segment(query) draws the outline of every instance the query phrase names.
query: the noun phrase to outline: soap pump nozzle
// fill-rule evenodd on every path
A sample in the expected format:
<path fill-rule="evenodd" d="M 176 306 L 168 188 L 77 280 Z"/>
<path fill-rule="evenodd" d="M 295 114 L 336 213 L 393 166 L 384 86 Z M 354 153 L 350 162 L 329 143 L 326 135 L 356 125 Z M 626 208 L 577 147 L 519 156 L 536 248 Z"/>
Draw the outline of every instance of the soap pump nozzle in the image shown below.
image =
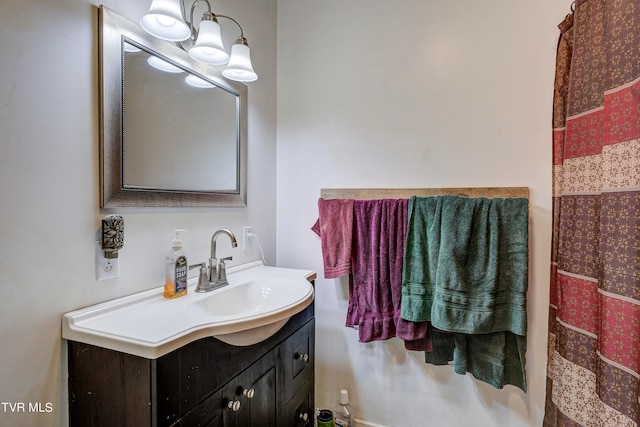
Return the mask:
<path fill-rule="evenodd" d="M 174 231 L 176 235 L 174 239 L 172 241 L 172 247 L 174 250 L 178 250 L 182 249 L 182 241 L 180 237 L 180 233 L 182 232 L 186 232 L 188 230 L 184 229 L 175 229 Z"/>

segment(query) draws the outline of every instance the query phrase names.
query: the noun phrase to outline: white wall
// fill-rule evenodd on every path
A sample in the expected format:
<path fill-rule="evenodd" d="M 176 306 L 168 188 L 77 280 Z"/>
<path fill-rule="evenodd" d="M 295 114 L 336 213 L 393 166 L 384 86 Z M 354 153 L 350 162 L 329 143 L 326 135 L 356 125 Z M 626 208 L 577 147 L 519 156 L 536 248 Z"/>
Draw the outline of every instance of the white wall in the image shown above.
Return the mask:
<path fill-rule="evenodd" d="M 0 402 L 52 402 L 52 414 L 12 413 L 0 406 L 1 426 L 66 426 L 66 363 L 59 322 L 63 312 L 161 285 L 162 261 L 175 227 L 186 227 L 185 246 L 192 261 L 207 258 L 210 234 L 221 226 L 240 234 L 243 224 L 255 225 L 269 263 L 276 261 L 276 177 L 277 181 L 278 264 L 318 270 L 317 293 L 318 340 L 317 404 L 331 406 L 338 389 L 346 386 L 361 417 L 398 427 L 431 425 L 541 425 L 544 396 L 548 267 L 551 218 L 550 127 L 552 86 L 557 24 L 568 11 L 570 0 L 472 1 L 455 2 L 414 0 L 397 3 L 369 0 L 336 1 L 284 0 L 275 1 L 216 0 L 216 11 L 234 16 L 243 24 L 260 79 L 249 87 L 249 207 L 245 209 L 139 209 L 100 211 L 98 192 L 97 2 L 74 0 L 34 0 L 30 2 L 0 2 L 0 300 Z M 309 229 L 316 217 L 316 201 L 321 187 L 522 186 L 531 187 L 532 244 L 528 370 L 530 391 L 525 395 L 511 387 L 500 391 L 449 370 L 425 365 L 421 354 L 405 352 L 399 342 L 358 344 L 355 332 L 343 328 L 347 292 L 342 282 L 322 279 L 319 242 Z M 126 233 L 118 280 L 95 282 L 93 247 L 102 216 L 111 212 L 124 214 Z M 136 21 L 149 1 L 104 0 L 106 6 Z M 257 258 L 258 254 L 235 250 L 235 263 Z M 276 157 L 276 69 L 277 73 L 278 148 Z"/>
<path fill-rule="evenodd" d="M 551 211 L 551 118 L 557 25 L 569 10 L 570 0 L 476 1 L 411 0 L 400 2 L 376 0 L 326 1 L 278 0 L 278 139 L 277 248 L 279 265 L 312 268 L 319 273 L 316 285 L 316 405 L 331 408 L 341 388 L 347 388 L 358 416 L 382 424 L 399 427 L 446 426 L 541 426 L 544 408 Z M 405 351 L 401 342 L 357 343 L 357 332 L 343 327 L 347 304 L 347 289 L 345 281 L 323 279 L 319 239 L 309 229 L 317 217 L 317 200 L 323 187 L 464 187 L 469 186 L 526 186 L 530 188 L 531 244 L 527 370 L 529 391 L 525 394 L 511 385 L 499 391 L 468 376 L 455 375 L 450 368 L 425 365 L 423 353 Z"/>
<path fill-rule="evenodd" d="M 183 227 L 189 230 L 183 237 L 190 263 L 208 258 L 210 237 L 217 228 L 228 227 L 239 237 L 243 225 L 254 225 L 270 264 L 275 264 L 276 120 L 276 1 L 218 0 L 214 3 L 216 12 L 233 16 L 240 21 L 251 46 L 254 65 L 260 77 L 249 89 L 249 208 L 241 209 L 117 209 L 101 212 L 99 208 L 98 175 L 98 125 L 97 2 L 72 0 L 35 0 L 27 2 L 0 1 L 0 403 L 51 403 L 52 413 L 12 413 L 8 406 L 0 405 L 0 426 L 63 426 L 67 424 L 66 356 L 60 331 L 62 314 L 81 307 L 162 285 L 164 255 L 169 250 L 174 228 Z M 120 254 L 120 275 L 118 279 L 97 283 L 94 272 L 94 243 L 102 216 L 112 212 L 123 214 L 125 221 L 125 245 Z M 150 0 L 105 0 L 104 5 L 136 22 L 150 4 Z M 233 250 L 221 238 L 217 250 L 234 257 L 234 263 L 258 259 L 259 253 Z"/>

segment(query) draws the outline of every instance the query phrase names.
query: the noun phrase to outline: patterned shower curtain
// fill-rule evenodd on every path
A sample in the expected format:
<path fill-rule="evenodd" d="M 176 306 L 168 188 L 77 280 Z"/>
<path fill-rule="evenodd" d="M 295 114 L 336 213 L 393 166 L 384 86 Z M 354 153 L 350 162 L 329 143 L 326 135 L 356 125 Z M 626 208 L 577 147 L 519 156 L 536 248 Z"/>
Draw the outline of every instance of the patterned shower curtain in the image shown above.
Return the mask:
<path fill-rule="evenodd" d="M 553 123 L 553 239 L 549 328 L 549 351 L 545 426 L 636 426 L 640 424 L 640 83 L 640 0 L 577 0 L 574 12 L 561 23 L 557 57 Z"/>

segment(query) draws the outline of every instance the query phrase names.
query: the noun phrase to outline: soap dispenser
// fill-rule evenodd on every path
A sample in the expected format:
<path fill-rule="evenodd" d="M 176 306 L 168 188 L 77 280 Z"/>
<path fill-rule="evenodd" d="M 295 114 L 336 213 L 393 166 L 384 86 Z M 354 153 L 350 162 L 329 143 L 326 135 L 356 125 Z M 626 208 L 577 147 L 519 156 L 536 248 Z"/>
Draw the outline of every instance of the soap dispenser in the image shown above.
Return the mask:
<path fill-rule="evenodd" d="M 172 250 L 166 255 L 165 269 L 166 273 L 164 289 L 164 297 L 170 299 L 186 295 L 187 293 L 188 265 L 186 255 L 182 249 L 182 241 L 179 234 L 187 230 L 178 229 L 174 231 L 176 235 L 172 242 Z"/>

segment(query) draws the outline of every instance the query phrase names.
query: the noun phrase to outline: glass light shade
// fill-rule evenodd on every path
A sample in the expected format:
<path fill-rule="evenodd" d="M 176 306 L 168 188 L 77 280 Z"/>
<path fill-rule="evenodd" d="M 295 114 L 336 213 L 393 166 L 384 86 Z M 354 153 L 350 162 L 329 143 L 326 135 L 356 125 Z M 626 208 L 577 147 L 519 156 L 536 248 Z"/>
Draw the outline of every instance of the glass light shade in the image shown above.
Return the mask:
<path fill-rule="evenodd" d="M 228 65 L 222 72 L 223 76 L 229 79 L 242 82 L 249 82 L 257 80 L 258 76 L 253 70 L 250 57 L 250 48 L 245 44 L 237 43 L 232 46 L 230 59 Z"/>
<path fill-rule="evenodd" d="M 217 22 L 208 19 L 203 19 L 200 23 L 197 39 L 193 47 L 189 50 L 189 54 L 193 59 L 213 65 L 218 65 L 226 63 L 229 59 L 229 56 L 225 50 L 222 42 L 220 26 Z"/>
<path fill-rule="evenodd" d="M 145 31 L 154 36 L 169 41 L 182 41 L 188 39 L 191 34 L 189 26 L 186 24 L 182 15 L 182 9 L 180 4 L 180 0 L 153 0 L 148 12 L 140 19 L 140 25 Z"/>

